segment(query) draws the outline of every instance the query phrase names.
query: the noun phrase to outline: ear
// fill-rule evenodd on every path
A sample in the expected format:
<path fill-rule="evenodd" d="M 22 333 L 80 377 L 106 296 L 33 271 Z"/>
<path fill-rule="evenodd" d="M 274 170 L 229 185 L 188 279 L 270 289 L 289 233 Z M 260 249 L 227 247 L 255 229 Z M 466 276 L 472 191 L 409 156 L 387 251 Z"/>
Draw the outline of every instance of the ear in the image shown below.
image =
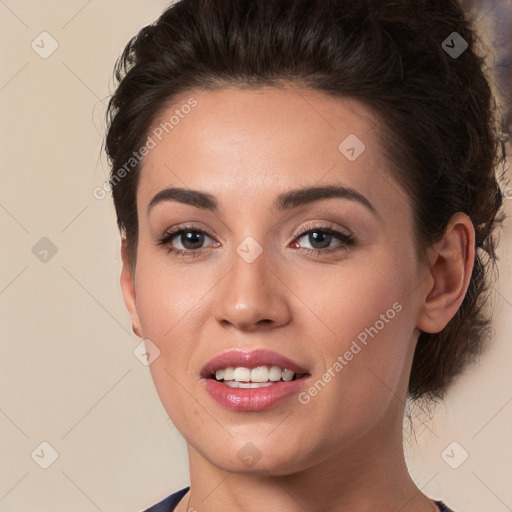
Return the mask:
<path fill-rule="evenodd" d="M 123 296 L 126 307 L 130 315 L 132 323 L 132 330 L 138 337 L 143 338 L 140 322 L 136 306 L 136 297 L 134 279 L 134 268 L 132 273 L 131 264 L 129 260 L 126 240 L 122 239 L 121 251 L 122 263 L 122 270 L 120 278 L 120 283 Z"/>
<path fill-rule="evenodd" d="M 430 333 L 440 332 L 454 316 L 462 303 L 469 285 L 474 264 L 475 252 L 475 233 L 473 225 L 470 219 L 466 214 L 459 212 L 452 217 L 441 240 L 436 243 L 429 251 L 430 273 L 427 285 L 421 297 L 422 302 L 417 327 L 422 331 Z"/>

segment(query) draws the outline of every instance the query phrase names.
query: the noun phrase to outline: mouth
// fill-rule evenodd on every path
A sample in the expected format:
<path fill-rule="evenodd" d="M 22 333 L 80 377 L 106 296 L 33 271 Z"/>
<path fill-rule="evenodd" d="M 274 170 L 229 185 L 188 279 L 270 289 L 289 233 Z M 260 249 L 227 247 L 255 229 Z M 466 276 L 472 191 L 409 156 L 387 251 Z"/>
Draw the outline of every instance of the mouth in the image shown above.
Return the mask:
<path fill-rule="evenodd" d="M 311 374 L 304 368 L 282 355 L 271 351 L 259 349 L 248 352 L 237 350 L 228 351 L 217 356 L 204 366 L 201 376 L 205 385 L 205 389 L 214 400 L 225 408 L 240 412 L 260 411 L 274 407 L 297 393 L 303 388 Z"/>

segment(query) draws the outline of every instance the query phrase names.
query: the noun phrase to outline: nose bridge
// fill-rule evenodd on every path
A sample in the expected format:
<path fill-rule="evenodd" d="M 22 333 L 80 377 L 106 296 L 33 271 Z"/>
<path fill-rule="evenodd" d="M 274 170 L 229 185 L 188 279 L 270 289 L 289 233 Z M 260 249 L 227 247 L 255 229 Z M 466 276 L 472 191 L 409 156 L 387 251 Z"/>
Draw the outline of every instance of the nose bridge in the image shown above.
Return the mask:
<path fill-rule="evenodd" d="M 287 322 L 289 317 L 289 305 L 287 299 L 286 288 L 276 276 L 279 267 L 269 249 L 265 249 L 255 238 L 249 236 L 236 246 L 231 257 L 232 267 L 223 284 L 217 304 L 216 315 L 218 321 L 231 324 L 244 329 L 251 329 L 263 324 L 275 324 L 280 325 Z"/>

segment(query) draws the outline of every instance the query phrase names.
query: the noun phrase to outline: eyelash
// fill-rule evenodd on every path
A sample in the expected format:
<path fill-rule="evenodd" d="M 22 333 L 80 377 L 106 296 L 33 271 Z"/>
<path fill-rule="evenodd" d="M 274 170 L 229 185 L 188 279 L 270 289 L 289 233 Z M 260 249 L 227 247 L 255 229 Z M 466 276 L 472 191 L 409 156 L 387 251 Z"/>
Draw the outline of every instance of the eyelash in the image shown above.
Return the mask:
<path fill-rule="evenodd" d="M 306 225 L 295 236 L 294 241 L 301 238 L 310 233 L 325 233 L 333 236 L 341 241 L 341 244 L 335 247 L 322 249 L 301 248 L 301 250 L 310 254 L 319 255 L 330 254 L 347 248 L 353 246 L 356 242 L 352 235 L 348 235 L 339 231 L 330 225 L 318 226 Z M 170 242 L 179 235 L 190 232 L 201 234 L 211 238 L 205 231 L 194 226 L 189 225 L 185 225 L 165 233 L 157 242 L 157 246 L 168 246 L 166 251 L 180 257 L 190 257 L 194 258 L 200 255 L 202 249 L 192 250 L 187 250 L 177 249 L 171 246 Z"/>

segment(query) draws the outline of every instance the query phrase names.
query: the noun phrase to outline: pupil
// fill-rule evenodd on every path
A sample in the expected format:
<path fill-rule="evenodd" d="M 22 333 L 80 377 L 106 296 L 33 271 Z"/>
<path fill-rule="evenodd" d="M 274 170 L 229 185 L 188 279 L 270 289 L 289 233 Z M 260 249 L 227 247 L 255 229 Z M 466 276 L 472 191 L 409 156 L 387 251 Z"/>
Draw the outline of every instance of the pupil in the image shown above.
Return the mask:
<path fill-rule="evenodd" d="M 182 238 L 184 236 L 185 236 L 185 240 L 182 239 L 182 243 L 185 248 L 190 249 L 194 249 L 199 247 L 203 244 L 203 240 L 204 236 L 202 233 L 188 232 L 182 234 Z M 192 247 L 186 245 L 188 244 L 192 244 Z"/>
<path fill-rule="evenodd" d="M 309 236 L 310 238 L 310 242 L 313 247 L 315 247 L 315 243 L 319 243 L 318 242 L 318 239 L 320 239 L 321 247 L 329 247 L 331 239 L 331 235 L 327 233 L 312 232 Z M 312 242 L 314 239 L 314 243 L 313 244 Z M 323 242 L 322 244 L 322 240 L 323 238 Z M 324 242 L 327 241 L 327 243 Z"/>

